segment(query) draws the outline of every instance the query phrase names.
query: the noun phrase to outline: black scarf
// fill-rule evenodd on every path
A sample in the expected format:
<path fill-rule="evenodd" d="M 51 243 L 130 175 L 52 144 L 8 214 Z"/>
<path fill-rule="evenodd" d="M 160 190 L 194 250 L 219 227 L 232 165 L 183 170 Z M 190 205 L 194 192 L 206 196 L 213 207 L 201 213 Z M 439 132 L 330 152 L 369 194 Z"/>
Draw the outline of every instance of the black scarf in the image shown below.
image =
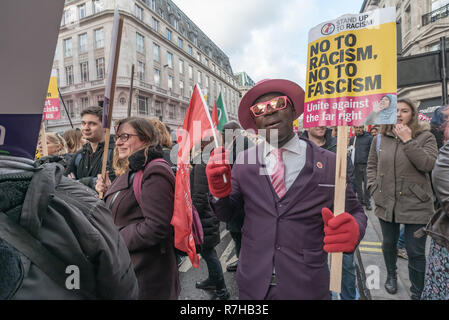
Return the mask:
<path fill-rule="evenodd" d="M 159 145 L 155 147 L 148 147 L 144 149 L 138 151 L 132 154 L 128 159 L 129 164 L 129 168 L 131 172 L 135 172 L 145 168 L 146 164 L 155 159 L 162 158 L 163 158 L 163 152 L 162 148 Z"/>

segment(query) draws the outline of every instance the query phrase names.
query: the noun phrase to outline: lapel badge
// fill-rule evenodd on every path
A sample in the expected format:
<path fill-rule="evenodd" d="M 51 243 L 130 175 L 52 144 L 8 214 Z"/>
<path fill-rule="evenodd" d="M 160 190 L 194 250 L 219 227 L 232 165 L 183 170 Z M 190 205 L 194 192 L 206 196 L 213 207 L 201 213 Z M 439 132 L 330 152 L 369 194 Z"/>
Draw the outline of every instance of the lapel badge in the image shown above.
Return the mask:
<path fill-rule="evenodd" d="M 317 162 L 316 165 L 319 169 L 322 169 L 323 168 L 323 164 L 321 162 Z"/>

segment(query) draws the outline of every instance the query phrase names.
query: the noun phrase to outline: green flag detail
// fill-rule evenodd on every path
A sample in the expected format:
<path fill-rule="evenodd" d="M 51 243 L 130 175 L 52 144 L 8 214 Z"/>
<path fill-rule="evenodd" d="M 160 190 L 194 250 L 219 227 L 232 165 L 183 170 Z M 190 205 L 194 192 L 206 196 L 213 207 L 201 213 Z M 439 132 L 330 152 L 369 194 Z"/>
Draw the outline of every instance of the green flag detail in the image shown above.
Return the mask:
<path fill-rule="evenodd" d="M 223 128 L 223 127 L 228 121 L 227 111 L 224 104 L 221 93 L 221 91 L 216 102 L 218 117 L 218 124 L 217 128 L 220 132 Z"/>

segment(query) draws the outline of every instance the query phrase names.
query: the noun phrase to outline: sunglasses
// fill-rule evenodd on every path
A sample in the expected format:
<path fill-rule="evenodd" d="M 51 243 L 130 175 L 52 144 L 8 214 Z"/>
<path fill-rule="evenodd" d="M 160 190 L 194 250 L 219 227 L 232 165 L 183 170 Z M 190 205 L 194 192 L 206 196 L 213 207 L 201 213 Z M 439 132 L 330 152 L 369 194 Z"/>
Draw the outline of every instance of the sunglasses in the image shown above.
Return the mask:
<path fill-rule="evenodd" d="M 268 101 L 262 102 L 260 102 L 250 107 L 251 112 L 252 112 L 255 117 L 259 117 L 262 116 L 267 113 L 268 107 L 269 106 L 270 106 L 272 110 L 281 110 L 287 107 L 287 103 L 288 101 L 291 105 L 292 104 L 291 100 L 286 96 L 278 96 Z"/>

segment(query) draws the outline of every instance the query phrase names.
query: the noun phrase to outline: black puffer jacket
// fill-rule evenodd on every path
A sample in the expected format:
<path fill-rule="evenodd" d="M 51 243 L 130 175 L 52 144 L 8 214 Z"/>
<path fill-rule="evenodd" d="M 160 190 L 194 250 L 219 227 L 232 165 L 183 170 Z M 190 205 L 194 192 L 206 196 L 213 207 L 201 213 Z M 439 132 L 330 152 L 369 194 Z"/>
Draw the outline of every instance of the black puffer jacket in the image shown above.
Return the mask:
<path fill-rule="evenodd" d="M 209 191 L 208 182 L 206 174 L 206 164 L 202 162 L 198 164 L 194 164 L 190 174 L 191 192 L 192 201 L 199 214 L 203 229 L 204 235 L 204 242 L 202 245 L 202 249 L 207 249 L 215 247 L 220 242 L 219 221 L 214 214 L 213 214 L 209 205 L 208 196 Z"/>

